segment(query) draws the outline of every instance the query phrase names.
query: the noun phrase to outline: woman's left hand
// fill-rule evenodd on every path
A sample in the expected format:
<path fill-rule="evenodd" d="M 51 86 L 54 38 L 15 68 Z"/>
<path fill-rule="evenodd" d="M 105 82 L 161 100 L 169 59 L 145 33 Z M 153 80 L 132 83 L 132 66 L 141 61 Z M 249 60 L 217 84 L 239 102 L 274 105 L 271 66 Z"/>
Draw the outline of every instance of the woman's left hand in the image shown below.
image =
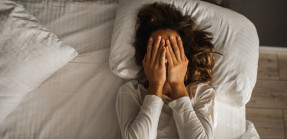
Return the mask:
<path fill-rule="evenodd" d="M 166 42 L 168 48 L 167 49 L 167 53 L 168 69 L 168 73 L 167 80 L 171 86 L 171 87 L 173 86 L 184 85 L 184 80 L 187 70 L 188 63 L 189 61 L 185 55 L 183 44 L 181 39 L 180 38 L 180 37 L 175 38 L 175 36 L 171 36 L 170 38 L 170 42 L 168 39 Z M 174 53 L 172 49 L 172 48 L 173 46 L 174 51 Z M 171 46 L 172 44 L 172 47 Z"/>

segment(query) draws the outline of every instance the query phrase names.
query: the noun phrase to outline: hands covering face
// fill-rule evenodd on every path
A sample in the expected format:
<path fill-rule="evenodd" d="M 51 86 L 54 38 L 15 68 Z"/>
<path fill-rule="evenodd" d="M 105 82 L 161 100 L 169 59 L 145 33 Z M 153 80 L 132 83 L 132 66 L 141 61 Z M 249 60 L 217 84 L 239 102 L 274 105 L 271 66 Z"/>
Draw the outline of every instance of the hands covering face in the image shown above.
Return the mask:
<path fill-rule="evenodd" d="M 179 37 L 175 38 L 175 36 L 171 36 L 169 41 L 167 40 L 161 39 L 161 36 L 158 36 L 156 40 L 154 42 L 152 38 L 151 39 L 148 43 L 147 49 L 147 53 L 144 58 L 142 62 L 144 67 L 144 71 L 149 81 L 150 86 L 151 85 L 156 85 L 164 87 L 163 86 L 166 81 L 168 81 L 169 82 L 171 86 L 180 84 L 184 84 L 184 79 L 187 69 L 188 64 L 188 60 L 185 55 L 182 41 Z M 167 57 L 168 67 L 166 72 L 165 58 Z M 167 78 L 166 76 L 167 73 Z"/>
<path fill-rule="evenodd" d="M 159 36 L 156 38 L 158 39 L 153 42 L 153 40 L 151 37 L 148 43 L 147 49 L 147 53 L 144 58 L 142 62 L 144 67 L 144 71 L 149 81 L 149 83 L 150 85 L 163 86 L 166 80 L 166 72 L 165 63 L 166 50 L 164 46 L 165 42 L 164 40 L 161 40 L 161 36 Z"/>

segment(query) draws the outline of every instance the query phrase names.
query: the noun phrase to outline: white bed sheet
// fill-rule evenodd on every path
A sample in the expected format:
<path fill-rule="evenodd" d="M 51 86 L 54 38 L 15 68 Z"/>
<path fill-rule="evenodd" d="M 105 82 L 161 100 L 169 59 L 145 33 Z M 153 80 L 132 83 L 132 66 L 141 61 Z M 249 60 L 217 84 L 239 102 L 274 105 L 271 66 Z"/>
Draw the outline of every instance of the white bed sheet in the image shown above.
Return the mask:
<path fill-rule="evenodd" d="M 109 68 L 109 55 L 112 31 L 118 3 L 116 2 L 105 2 L 101 1 L 95 2 L 49 2 L 45 1 L 41 3 L 22 2 L 29 11 L 39 19 L 40 23 L 46 26 L 61 39 L 75 48 L 80 53 L 77 57 L 49 78 L 37 89 L 31 92 L 24 98 L 22 103 L 8 116 L 0 126 L 0 138 L 8 139 L 13 138 L 18 139 L 25 138 L 74 139 L 72 138 L 84 139 L 88 138 L 103 139 L 120 139 L 121 135 L 117 120 L 114 106 L 118 89 L 125 81 L 112 73 Z M 245 130 L 245 107 L 238 110 L 219 104 L 220 108 L 219 112 L 223 113 L 218 118 L 219 127 L 216 131 L 215 136 L 219 138 L 235 136 L 239 137 Z M 224 127 L 222 125 L 229 125 Z"/>
<path fill-rule="evenodd" d="M 80 53 L 77 57 L 58 71 L 47 80 L 37 89 L 31 92 L 25 97 L 21 103 L 0 125 L 0 139 L 28 139 L 32 138 L 41 139 L 45 138 L 54 139 L 74 139 L 72 138 L 83 139 L 91 138 L 98 139 L 109 139 L 121 137 L 114 106 L 118 89 L 123 82 L 123 80 L 110 72 L 108 61 L 113 24 L 118 3 L 90 2 L 81 3 L 77 2 L 74 3 L 23 3 L 28 10 L 39 19 L 40 23 L 46 26 L 61 39 L 75 48 Z M 48 9 L 42 7 L 48 4 Z"/>

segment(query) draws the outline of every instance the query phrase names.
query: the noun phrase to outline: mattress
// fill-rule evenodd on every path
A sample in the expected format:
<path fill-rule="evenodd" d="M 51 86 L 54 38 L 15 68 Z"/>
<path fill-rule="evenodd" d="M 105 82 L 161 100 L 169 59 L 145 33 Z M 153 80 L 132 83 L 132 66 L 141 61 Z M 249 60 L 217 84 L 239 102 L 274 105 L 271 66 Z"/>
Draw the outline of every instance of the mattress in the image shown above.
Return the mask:
<path fill-rule="evenodd" d="M 0 138 L 8 139 L 13 138 L 18 139 L 29 138 L 70 139 L 74 138 L 81 139 L 95 138 L 96 139 L 120 139 L 121 135 L 115 111 L 115 105 L 116 95 L 119 87 L 127 81 L 111 73 L 109 66 L 109 56 L 111 39 L 114 21 L 118 5 L 117 1 L 31 1 L 21 2 L 31 14 L 33 14 L 39 21 L 43 25 L 56 34 L 60 39 L 74 47 L 79 53 L 79 55 L 49 78 L 36 89 L 28 94 L 21 103 L 0 125 Z M 217 106 L 219 107 L 219 113 L 225 113 L 218 116 L 218 127 L 215 134 L 216 138 L 234 137 L 239 138 L 245 131 L 245 107 L 235 109 L 231 107 L 219 102 Z"/>

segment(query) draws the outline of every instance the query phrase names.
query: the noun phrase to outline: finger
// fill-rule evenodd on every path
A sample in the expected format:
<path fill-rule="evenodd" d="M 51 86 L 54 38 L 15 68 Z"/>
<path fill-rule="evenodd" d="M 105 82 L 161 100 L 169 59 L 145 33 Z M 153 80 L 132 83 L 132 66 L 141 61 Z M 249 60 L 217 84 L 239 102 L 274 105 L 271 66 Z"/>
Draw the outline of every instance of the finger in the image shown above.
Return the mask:
<path fill-rule="evenodd" d="M 177 40 L 176 40 L 175 36 L 171 36 L 170 38 L 171 42 L 175 55 L 177 59 L 177 61 L 181 60 L 179 48 L 177 44 Z"/>
<path fill-rule="evenodd" d="M 160 65 L 161 67 L 165 67 L 165 58 L 166 52 L 165 47 L 161 47 L 163 48 L 162 51 L 161 60 Z"/>
<path fill-rule="evenodd" d="M 167 40 L 167 44 L 171 58 L 171 60 L 173 61 L 173 65 L 174 64 L 177 62 L 176 57 L 173 51 L 169 40 Z"/>
<path fill-rule="evenodd" d="M 161 40 L 159 48 L 155 61 L 156 61 L 155 65 L 156 64 L 160 65 L 161 61 L 161 56 L 163 48 L 162 46 L 164 45 L 162 45 L 164 40 L 163 38 L 162 41 Z"/>
<path fill-rule="evenodd" d="M 153 38 L 151 36 L 148 42 L 147 51 L 147 60 L 150 60 L 151 58 L 152 46 L 153 42 Z"/>
<path fill-rule="evenodd" d="M 154 64 L 158 51 L 159 45 L 161 40 L 161 36 L 158 36 L 156 41 L 153 47 L 152 52 L 151 64 Z"/>
<path fill-rule="evenodd" d="M 164 53 L 164 51 L 165 39 L 162 39 L 161 44 L 160 48 L 161 46 L 161 53 L 160 53 L 161 55 L 160 54 L 161 57 L 159 57 L 159 64 L 160 66 L 162 62 L 162 56 L 163 54 L 162 53 Z"/>
<path fill-rule="evenodd" d="M 169 63 L 167 64 L 172 66 L 173 64 L 172 56 L 171 56 L 170 51 L 167 46 L 166 48 L 166 53 L 168 62 Z"/>
<path fill-rule="evenodd" d="M 178 35 L 177 39 L 178 45 L 179 47 L 181 60 L 185 60 L 185 56 L 183 44 L 181 39 Z"/>

